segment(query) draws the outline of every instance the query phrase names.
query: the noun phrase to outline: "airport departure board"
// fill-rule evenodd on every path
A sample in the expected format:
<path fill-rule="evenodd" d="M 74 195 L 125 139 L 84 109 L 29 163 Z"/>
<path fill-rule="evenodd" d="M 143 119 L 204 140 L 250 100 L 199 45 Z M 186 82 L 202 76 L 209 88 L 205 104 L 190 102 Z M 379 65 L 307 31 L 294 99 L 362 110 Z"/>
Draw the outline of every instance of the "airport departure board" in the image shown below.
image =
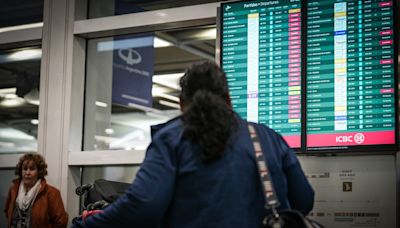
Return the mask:
<path fill-rule="evenodd" d="M 250 121 L 263 123 L 281 134 L 291 147 L 297 148 L 301 146 L 301 57 L 302 53 L 301 46 L 301 0 L 280 0 L 278 1 L 245 1 L 222 4 L 222 10 L 221 65 L 227 76 L 233 108 L 240 116 Z"/>
<path fill-rule="evenodd" d="M 348 0 L 308 0 L 307 5 L 307 70 L 306 85 L 307 149 L 313 149 L 329 147 L 376 145 L 388 145 L 396 143 L 395 132 L 396 125 L 395 106 L 395 62 L 393 1 L 383 0 L 364 0 L 360 1 Z"/>

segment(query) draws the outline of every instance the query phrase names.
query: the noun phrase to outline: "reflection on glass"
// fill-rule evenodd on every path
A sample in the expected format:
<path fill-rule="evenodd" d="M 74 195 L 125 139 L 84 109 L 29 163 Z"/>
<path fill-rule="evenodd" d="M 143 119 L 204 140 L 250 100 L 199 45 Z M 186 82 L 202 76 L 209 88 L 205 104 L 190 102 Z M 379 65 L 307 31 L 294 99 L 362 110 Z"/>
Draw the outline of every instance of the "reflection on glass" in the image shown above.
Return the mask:
<path fill-rule="evenodd" d="M 41 51 L 40 47 L 28 47 L 30 48 L 13 49 L 0 52 L 0 153 L 34 152 L 37 151 L 37 128 L 38 122 L 39 91 Z"/>
<path fill-rule="evenodd" d="M 3 27 L 15 26 L 24 24 L 28 24 L 32 23 L 41 22 L 43 19 L 44 0 L 23 0 L 13 1 L 10 0 L 6 1 L 1 1 L 0 20 L 0 28 Z"/>
<path fill-rule="evenodd" d="M 157 10 L 170 8 L 187 6 L 215 2 L 220 2 L 215 0 L 188 0 L 184 1 L 172 0 L 157 0 L 153 1 L 143 0 L 89 0 L 89 13 L 88 18 L 94 18 L 110 16 L 127 14 L 132 13 L 137 13 L 147 11 Z"/>
<path fill-rule="evenodd" d="M 145 149 L 150 142 L 150 126 L 165 122 L 179 115 L 179 88 L 178 83 L 185 70 L 191 63 L 206 59 L 214 60 L 215 44 L 215 26 L 169 31 L 157 32 L 149 34 L 128 35 L 88 40 L 86 78 L 85 107 L 84 140 L 84 150 L 122 150 Z"/>

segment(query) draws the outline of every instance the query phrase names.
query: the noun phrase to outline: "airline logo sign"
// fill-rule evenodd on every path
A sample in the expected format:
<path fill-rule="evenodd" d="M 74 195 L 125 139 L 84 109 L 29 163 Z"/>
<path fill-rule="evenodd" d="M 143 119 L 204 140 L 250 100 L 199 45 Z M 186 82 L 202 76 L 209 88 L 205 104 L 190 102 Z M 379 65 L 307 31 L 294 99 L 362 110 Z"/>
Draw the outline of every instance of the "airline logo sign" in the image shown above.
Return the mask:
<path fill-rule="evenodd" d="M 354 135 L 346 135 L 336 136 L 336 142 L 339 143 L 353 143 L 353 142 L 357 144 L 361 144 L 365 141 L 365 137 L 363 133 L 357 133 Z"/>
<path fill-rule="evenodd" d="M 142 58 L 141 54 L 137 51 L 131 48 L 129 49 L 122 49 L 118 50 L 118 54 L 120 58 L 128 64 L 131 65 L 138 64 L 142 62 Z"/>
<path fill-rule="evenodd" d="M 114 39 L 113 61 L 112 84 L 112 102 L 116 104 L 127 106 L 138 105 L 146 107 L 152 107 L 153 100 L 152 99 L 152 78 L 154 70 L 154 49 L 153 45 L 154 39 L 154 35 L 138 36 L 133 36 L 129 35 L 127 36 L 122 36 Z"/>

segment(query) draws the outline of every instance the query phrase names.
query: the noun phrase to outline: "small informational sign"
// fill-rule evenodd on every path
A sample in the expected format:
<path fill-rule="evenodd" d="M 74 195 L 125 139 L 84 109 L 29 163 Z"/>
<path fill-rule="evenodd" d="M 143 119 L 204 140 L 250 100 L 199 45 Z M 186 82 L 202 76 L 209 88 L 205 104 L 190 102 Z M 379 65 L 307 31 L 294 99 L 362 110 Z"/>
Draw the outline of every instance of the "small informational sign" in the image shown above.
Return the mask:
<path fill-rule="evenodd" d="M 344 157 L 300 157 L 300 161 L 305 174 L 315 192 L 314 207 L 308 216 L 324 225 L 326 227 L 331 227 L 350 228 L 354 227 L 361 228 L 379 228 L 396 227 L 396 180 L 395 157 L 390 155 L 382 156 Z"/>

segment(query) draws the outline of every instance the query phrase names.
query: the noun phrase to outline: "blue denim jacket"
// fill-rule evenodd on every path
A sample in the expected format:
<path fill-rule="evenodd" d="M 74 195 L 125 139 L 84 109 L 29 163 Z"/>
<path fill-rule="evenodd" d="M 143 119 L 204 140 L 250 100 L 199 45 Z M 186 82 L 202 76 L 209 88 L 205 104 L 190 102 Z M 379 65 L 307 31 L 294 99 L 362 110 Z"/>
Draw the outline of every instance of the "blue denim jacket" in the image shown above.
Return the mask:
<path fill-rule="evenodd" d="M 145 159 L 133 183 L 124 195 L 111 205 L 102 213 L 90 217 L 76 227 L 197 227 L 201 228 L 210 227 L 260 227 L 263 217 L 270 212 L 264 209 L 265 200 L 256 166 L 252 144 L 247 127 L 247 122 L 238 117 L 239 127 L 229 140 L 222 158 L 209 164 L 203 164 L 198 160 L 199 146 L 182 137 L 183 131 L 182 120 L 178 117 L 166 123 L 152 128 L 152 142 L 147 150 Z M 293 150 L 289 148 L 281 136 L 265 125 L 256 124 L 256 130 L 259 135 L 277 195 L 281 203 L 281 208 L 292 208 L 300 210 L 305 214 L 313 208 L 314 193 L 303 172 Z"/>

